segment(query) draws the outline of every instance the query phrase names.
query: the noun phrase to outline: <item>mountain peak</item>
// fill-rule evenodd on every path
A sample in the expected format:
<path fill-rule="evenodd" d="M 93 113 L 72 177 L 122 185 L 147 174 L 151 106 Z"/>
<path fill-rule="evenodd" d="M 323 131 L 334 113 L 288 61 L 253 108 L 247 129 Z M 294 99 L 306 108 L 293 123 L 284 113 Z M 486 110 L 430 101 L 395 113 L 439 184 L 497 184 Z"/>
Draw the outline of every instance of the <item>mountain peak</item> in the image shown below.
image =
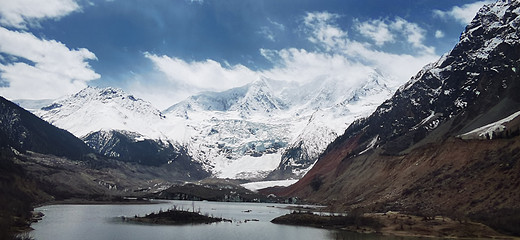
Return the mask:
<path fill-rule="evenodd" d="M 486 5 L 480 9 L 476 16 L 461 35 L 459 45 L 464 48 L 471 45 L 475 46 L 479 46 L 478 49 L 471 48 L 467 49 L 467 55 L 473 59 L 486 59 L 496 49 L 500 49 L 502 45 L 508 45 L 515 44 L 518 40 L 517 30 L 520 25 L 520 20 L 519 16 L 520 12 L 519 8 L 520 4 L 518 1 L 500 0 L 495 3 Z"/>
<path fill-rule="evenodd" d="M 123 90 L 111 87 L 107 88 L 87 87 L 79 92 L 70 96 L 70 97 L 58 100 L 36 112 L 41 118 L 59 127 L 69 130 L 78 137 L 82 137 L 91 132 L 95 132 L 100 130 L 115 129 L 137 132 L 149 138 L 159 138 L 163 137 L 159 130 L 152 126 L 151 122 L 159 122 L 165 118 L 160 111 L 153 107 L 150 103 L 126 93 Z"/>
<path fill-rule="evenodd" d="M 185 100 L 174 105 L 163 112 L 167 114 L 173 114 L 180 117 L 189 118 L 189 113 L 192 112 L 209 111 L 230 112 L 237 112 L 241 117 L 246 118 L 255 114 L 269 114 L 275 111 L 286 108 L 283 102 L 275 94 L 265 78 L 260 78 L 252 82 L 243 86 L 220 92 L 204 92 L 190 97 Z"/>
<path fill-rule="evenodd" d="M 97 99 L 109 100 L 117 97 L 121 97 L 122 99 L 127 98 L 131 101 L 145 101 L 141 99 L 137 99 L 132 95 L 127 94 L 126 92 L 121 89 L 117 88 L 109 87 L 105 88 L 91 87 L 90 86 L 86 88 L 75 94 L 74 97 L 78 97 L 89 98 L 92 100 L 99 100 Z"/>

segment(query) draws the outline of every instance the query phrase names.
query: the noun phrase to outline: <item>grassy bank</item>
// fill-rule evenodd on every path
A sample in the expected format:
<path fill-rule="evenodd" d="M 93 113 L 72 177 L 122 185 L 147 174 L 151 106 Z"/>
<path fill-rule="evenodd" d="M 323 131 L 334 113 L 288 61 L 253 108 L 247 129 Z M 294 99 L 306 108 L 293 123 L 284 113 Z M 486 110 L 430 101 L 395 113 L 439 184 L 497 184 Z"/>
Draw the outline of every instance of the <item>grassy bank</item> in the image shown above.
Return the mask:
<path fill-rule="evenodd" d="M 365 233 L 378 233 L 384 235 L 419 237 L 445 238 L 488 239 L 520 239 L 520 238 L 504 235 L 483 224 L 467 221 L 454 220 L 450 218 L 438 216 L 434 217 L 422 217 L 394 212 L 380 213 L 367 213 L 360 215 L 343 216 L 337 215 L 319 215 L 307 212 L 303 213 L 295 212 L 273 219 L 272 223 L 317 227 L 322 228 L 344 230 Z"/>

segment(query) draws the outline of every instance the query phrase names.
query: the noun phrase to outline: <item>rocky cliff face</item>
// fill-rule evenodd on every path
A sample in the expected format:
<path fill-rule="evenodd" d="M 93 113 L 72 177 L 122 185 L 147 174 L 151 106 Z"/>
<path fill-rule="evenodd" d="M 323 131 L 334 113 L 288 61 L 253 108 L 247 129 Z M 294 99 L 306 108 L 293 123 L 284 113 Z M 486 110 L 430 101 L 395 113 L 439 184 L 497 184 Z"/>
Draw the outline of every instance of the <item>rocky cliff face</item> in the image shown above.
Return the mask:
<path fill-rule="evenodd" d="M 518 73 L 520 54 L 519 30 L 520 26 L 520 2 L 503 0 L 483 7 L 461 36 L 460 41 L 453 50 L 434 63 L 425 67 L 389 99 L 379 106 L 373 114 L 352 124 L 345 132 L 330 145 L 307 175 L 293 186 L 285 190 L 285 195 L 296 195 L 313 200 L 345 207 L 360 206 L 378 208 L 394 208 L 434 213 L 461 211 L 465 213 L 474 213 L 488 209 L 513 208 L 518 207 L 520 180 L 517 162 L 520 158 L 520 139 L 514 133 L 518 125 L 517 113 L 520 109 L 520 77 Z M 488 125 L 499 126 L 494 129 L 508 133 L 492 140 L 459 139 L 467 133 Z"/>

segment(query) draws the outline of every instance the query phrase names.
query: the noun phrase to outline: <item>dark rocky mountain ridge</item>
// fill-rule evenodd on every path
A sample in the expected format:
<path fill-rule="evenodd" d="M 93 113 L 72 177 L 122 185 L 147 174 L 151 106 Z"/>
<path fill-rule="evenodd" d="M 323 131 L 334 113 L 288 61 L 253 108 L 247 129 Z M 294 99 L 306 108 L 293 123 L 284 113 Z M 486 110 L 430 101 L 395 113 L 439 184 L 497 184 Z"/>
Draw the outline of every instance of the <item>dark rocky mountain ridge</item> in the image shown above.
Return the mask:
<path fill-rule="evenodd" d="M 93 152 L 85 143 L 65 130 L 55 127 L 15 104 L 0 96 L 0 146 L 5 147 L 11 147 L 21 152 L 30 151 L 66 157 L 77 160 L 82 159 L 84 155 Z"/>

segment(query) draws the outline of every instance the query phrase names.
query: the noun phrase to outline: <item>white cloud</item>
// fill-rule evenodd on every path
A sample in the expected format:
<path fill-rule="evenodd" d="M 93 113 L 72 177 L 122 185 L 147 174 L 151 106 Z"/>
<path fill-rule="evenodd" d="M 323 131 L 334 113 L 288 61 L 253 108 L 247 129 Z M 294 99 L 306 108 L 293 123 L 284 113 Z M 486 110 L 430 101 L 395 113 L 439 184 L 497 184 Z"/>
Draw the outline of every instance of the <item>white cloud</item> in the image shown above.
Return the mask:
<path fill-rule="evenodd" d="M 423 66 L 435 60 L 439 57 L 435 52 L 434 48 L 424 45 L 423 41 L 427 32 L 414 23 L 411 23 L 401 18 L 396 18 L 392 21 L 383 22 L 386 27 L 393 32 L 394 36 L 398 34 L 404 37 L 405 41 L 411 44 L 415 51 L 409 54 L 395 54 L 373 49 L 369 43 L 355 41 L 348 38 L 347 32 L 343 31 L 335 22 L 339 15 L 327 13 L 308 13 L 304 21 L 305 26 L 310 29 L 309 34 L 309 40 L 321 46 L 330 54 L 339 54 L 350 62 L 359 62 L 371 67 L 378 69 L 387 75 L 397 79 L 403 83 L 418 72 Z M 380 23 L 376 21 L 371 20 L 366 23 Z M 314 21 L 307 21 L 311 19 Z"/>
<path fill-rule="evenodd" d="M 163 55 L 161 56 L 149 53 L 144 53 L 145 57 L 151 60 L 159 71 L 165 74 L 169 80 L 187 88 L 193 88 L 203 90 L 223 90 L 244 85 L 256 79 L 258 76 L 255 72 L 240 64 L 232 66 L 223 67 L 220 63 L 210 59 L 203 61 L 188 62 L 178 58 L 174 58 Z"/>
<path fill-rule="evenodd" d="M 391 28 L 399 32 L 404 36 L 405 36 L 408 43 L 412 44 L 413 47 L 419 50 L 425 51 L 429 54 L 434 54 L 435 48 L 426 46 L 423 42 L 425 38 L 426 31 L 414 23 L 409 22 L 404 19 L 397 17 L 391 24 Z"/>
<path fill-rule="evenodd" d="M 398 37 L 402 38 L 416 50 L 422 51 L 428 54 L 434 54 L 435 50 L 433 47 L 427 47 L 424 43 L 426 31 L 414 23 L 409 22 L 403 18 L 396 17 L 393 21 L 376 19 L 363 22 L 359 22 L 356 18 L 354 21 L 354 28 L 362 35 L 375 42 L 376 46 L 382 46 L 386 43 L 399 41 Z M 349 39 L 347 32 L 342 29 L 336 24 L 336 20 L 341 16 L 325 12 L 318 13 L 307 13 L 304 19 L 304 24 L 307 28 L 308 40 L 321 46 L 327 51 L 347 50 L 346 48 L 352 40 Z"/>
<path fill-rule="evenodd" d="M 204 0 L 189 0 L 190 4 L 191 3 L 203 4 L 204 2 Z"/>
<path fill-rule="evenodd" d="M 159 109 L 166 109 L 176 102 L 181 101 L 190 96 L 205 91 L 223 91 L 228 89 L 245 85 L 259 78 L 261 74 L 241 65 L 231 65 L 226 62 L 222 63 L 209 59 L 202 61 L 186 61 L 179 58 L 145 52 L 144 56 L 154 64 L 155 70 L 144 75 L 135 75 L 130 77 L 127 81 L 125 89 L 139 97 L 151 102 Z"/>
<path fill-rule="evenodd" d="M 262 26 L 260 29 L 259 33 L 265 37 L 267 39 L 274 42 L 275 41 L 275 37 L 274 34 L 269 27 L 265 26 Z"/>
<path fill-rule="evenodd" d="M 270 41 L 275 42 L 276 40 L 276 36 L 275 38 L 276 33 L 274 32 L 278 32 L 285 31 L 285 25 L 284 25 L 273 20 L 269 18 L 267 18 L 268 23 L 269 22 L 268 26 L 262 26 L 258 32 L 260 34 Z"/>
<path fill-rule="evenodd" d="M 372 20 L 366 22 L 384 25 L 390 33 L 395 35 L 395 41 L 402 40 L 412 46 L 409 54 L 396 54 L 383 51 L 381 47 L 376 50 L 373 45 L 367 42 L 353 41 L 348 35 L 336 22 L 341 16 L 325 12 L 318 13 L 307 13 L 302 21 L 303 29 L 307 39 L 317 47 L 312 50 L 293 48 L 288 48 L 276 50 L 268 49 L 260 49 L 260 54 L 273 63 L 274 67 L 263 70 L 252 70 L 242 65 L 223 65 L 213 60 L 197 61 L 189 62 L 178 58 L 145 53 L 145 57 L 151 60 L 159 72 L 167 76 L 169 82 L 162 85 L 164 89 L 154 88 L 143 81 L 139 84 L 131 86 L 133 92 L 148 99 L 161 108 L 165 108 L 177 100 L 181 101 L 179 94 L 194 93 L 204 90 L 223 90 L 244 85 L 264 76 L 273 79 L 293 82 L 304 83 L 318 79 L 326 80 L 331 79 L 337 79 L 352 85 L 360 84 L 367 80 L 367 76 L 375 70 L 394 79 L 396 85 L 402 84 L 407 81 L 425 65 L 440 58 L 434 52 L 432 47 L 425 46 L 423 42 L 426 32 L 417 25 L 397 17 L 394 21 Z M 145 91 L 152 91 L 157 94 L 149 98 Z"/>
<path fill-rule="evenodd" d="M 277 51 L 271 50 L 261 49 L 261 53 L 269 59 L 276 59 L 278 64 L 274 68 L 260 72 L 261 75 L 272 79 L 281 80 L 292 82 L 306 83 L 318 79 L 326 80 L 329 79 L 337 79 L 345 82 L 349 84 L 354 85 L 366 80 L 368 75 L 373 71 L 373 68 L 359 63 L 350 61 L 346 56 L 339 54 L 331 54 L 320 52 L 309 52 L 303 49 L 290 48 Z"/>
<path fill-rule="evenodd" d="M 10 56 L 11 59 L 19 59 L 6 64 L 0 64 L 0 76 L 3 81 L 8 83 L 8 87 L 0 87 L 0 95 L 12 99 L 16 98 L 35 99 L 56 98 L 68 94 L 76 92 L 87 86 L 86 82 L 101 77 L 90 66 L 87 60 L 97 60 L 96 56 L 91 52 L 84 48 L 71 50 L 65 44 L 52 40 L 39 39 L 31 33 L 23 32 L 13 31 L 0 27 L 0 52 Z"/>
<path fill-rule="evenodd" d="M 356 19 L 354 28 L 362 35 L 374 41 L 377 46 L 382 46 L 387 43 L 393 43 L 399 41 L 407 42 L 410 45 L 417 50 L 426 51 L 430 53 L 434 53 L 434 48 L 425 46 L 423 42 L 425 38 L 426 31 L 414 23 L 409 22 L 403 18 L 396 17 L 393 21 L 377 19 L 360 22 Z"/>
<path fill-rule="evenodd" d="M 394 35 L 390 32 L 389 25 L 382 20 L 377 19 L 363 22 L 356 21 L 355 28 L 364 36 L 373 40 L 377 46 L 381 46 L 388 42 L 395 42 Z"/>
<path fill-rule="evenodd" d="M 465 4 L 459 7 L 460 6 L 454 6 L 451 10 L 445 11 L 439 10 L 435 10 L 433 11 L 434 15 L 439 17 L 445 19 L 451 18 L 457 20 L 460 24 L 465 25 L 469 24 L 475 16 L 478 11 L 483 5 L 488 4 L 494 2 L 493 0 L 486 0 L 484 1 L 478 1 L 473 3 L 467 4 Z"/>
<path fill-rule="evenodd" d="M 28 24 L 37 24 L 37 21 L 45 18 L 52 19 L 60 18 L 67 15 L 72 12 L 80 10 L 80 6 L 74 0 L 0 0 L 0 24 L 4 26 L 17 27 L 15 28 L 26 29 Z"/>
<path fill-rule="evenodd" d="M 278 29 L 282 31 L 286 30 L 285 29 L 285 25 L 282 24 L 271 19 L 272 18 L 267 18 L 268 21 Z"/>
<path fill-rule="evenodd" d="M 404 83 L 410 79 L 414 75 L 425 65 L 438 59 L 440 57 L 432 52 L 424 51 L 414 55 L 410 54 L 396 54 L 372 49 L 367 45 L 360 42 L 351 41 L 347 48 L 348 56 L 352 59 L 356 59 L 359 61 L 363 61 L 366 65 L 377 69 L 386 75 L 395 79 L 399 83 Z"/>
<path fill-rule="evenodd" d="M 340 15 L 326 12 L 313 12 L 311 13 L 307 13 L 304 18 L 303 22 L 306 28 L 308 36 L 308 40 L 325 48 L 326 51 L 330 51 L 333 49 L 337 49 L 341 48 L 346 45 L 347 36 L 348 36 L 347 32 L 339 28 L 335 23 L 336 19 L 340 18 Z"/>
<path fill-rule="evenodd" d="M 437 30 L 435 33 L 435 38 L 443 38 L 445 36 L 444 32 L 440 31 L 442 30 Z"/>

